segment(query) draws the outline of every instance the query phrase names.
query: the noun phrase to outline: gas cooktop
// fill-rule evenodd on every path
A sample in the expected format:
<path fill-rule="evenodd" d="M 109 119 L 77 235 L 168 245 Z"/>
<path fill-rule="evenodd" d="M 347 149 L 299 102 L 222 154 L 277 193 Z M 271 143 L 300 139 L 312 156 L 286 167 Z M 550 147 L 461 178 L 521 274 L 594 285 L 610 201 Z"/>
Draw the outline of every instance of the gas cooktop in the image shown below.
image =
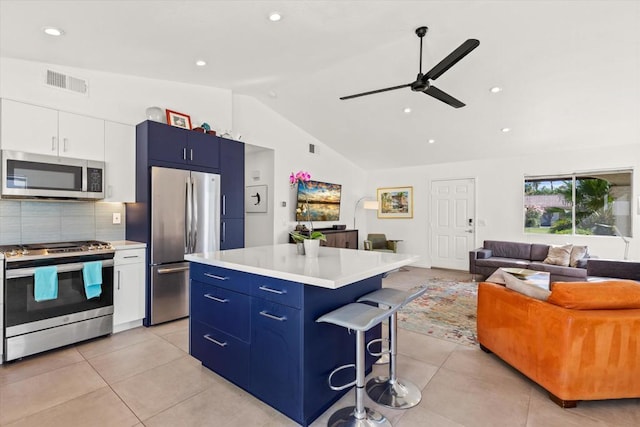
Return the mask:
<path fill-rule="evenodd" d="M 20 260 L 34 259 L 50 257 L 71 256 L 79 256 L 100 253 L 105 253 L 114 252 L 114 248 L 108 242 L 90 240 L 86 241 L 59 242 L 55 243 L 42 243 L 0 246 L 0 251 L 5 257 L 8 262 Z"/>

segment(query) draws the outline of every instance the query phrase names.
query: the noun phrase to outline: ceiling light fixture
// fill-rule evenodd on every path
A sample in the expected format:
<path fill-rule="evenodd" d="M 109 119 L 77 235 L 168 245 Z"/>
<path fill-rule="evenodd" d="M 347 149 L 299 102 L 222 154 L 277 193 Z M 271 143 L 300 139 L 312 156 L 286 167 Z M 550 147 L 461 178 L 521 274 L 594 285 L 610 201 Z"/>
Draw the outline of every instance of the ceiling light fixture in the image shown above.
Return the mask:
<path fill-rule="evenodd" d="M 58 28 L 52 27 L 46 27 L 44 28 L 43 29 L 44 33 L 51 36 L 62 36 L 64 33 L 64 31 Z"/>
<path fill-rule="evenodd" d="M 490 89 L 491 94 L 492 93 L 498 93 L 502 91 L 502 88 L 497 86 L 495 86 Z"/>
<path fill-rule="evenodd" d="M 197 60 L 195 63 L 197 66 L 202 67 L 207 65 L 206 61 L 202 60 Z"/>
<path fill-rule="evenodd" d="M 505 127 L 500 130 L 504 133 L 505 133 L 509 132 L 511 129 L 507 127 Z"/>
<path fill-rule="evenodd" d="M 276 12 L 272 12 L 269 16 L 269 20 L 273 22 L 277 22 L 281 20 L 282 19 L 282 15 L 280 13 Z"/>
<path fill-rule="evenodd" d="M 403 111 L 408 114 L 411 113 L 412 110 L 410 109 L 412 108 L 406 107 Z"/>
<path fill-rule="evenodd" d="M 431 144 L 435 143 L 435 140 L 434 139 L 430 139 L 429 138 L 428 143 Z"/>

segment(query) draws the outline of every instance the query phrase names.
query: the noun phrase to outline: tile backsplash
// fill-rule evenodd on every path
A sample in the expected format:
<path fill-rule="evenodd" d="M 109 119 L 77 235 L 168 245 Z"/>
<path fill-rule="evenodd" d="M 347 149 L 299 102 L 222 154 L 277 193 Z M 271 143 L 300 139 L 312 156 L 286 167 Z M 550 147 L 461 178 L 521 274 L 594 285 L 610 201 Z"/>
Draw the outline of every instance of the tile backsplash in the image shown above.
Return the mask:
<path fill-rule="evenodd" d="M 86 202 L 25 201 L 13 200 L 0 200 L 0 244 L 36 243 L 70 241 L 77 240 L 101 240 L 106 241 L 125 240 L 125 207 L 124 203 Z M 112 224 L 112 213 L 121 213 L 121 224 Z"/>

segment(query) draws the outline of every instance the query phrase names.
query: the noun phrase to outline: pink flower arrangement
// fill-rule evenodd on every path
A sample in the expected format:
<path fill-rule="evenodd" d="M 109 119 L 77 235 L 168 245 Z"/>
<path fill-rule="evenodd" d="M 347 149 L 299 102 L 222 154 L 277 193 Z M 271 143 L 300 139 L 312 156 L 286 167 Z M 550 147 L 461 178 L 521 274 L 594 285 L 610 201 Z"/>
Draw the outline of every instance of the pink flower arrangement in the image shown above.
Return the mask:
<path fill-rule="evenodd" d="M 311 179 L 311 177 L 310 173 L 303 171 L 299 171 L 295 174 L 292 172 L 289 178 L 290 186 L 293 187 L 297 187 L 299 182 L 300 183 L 304 183 L 303 184 Z"/>

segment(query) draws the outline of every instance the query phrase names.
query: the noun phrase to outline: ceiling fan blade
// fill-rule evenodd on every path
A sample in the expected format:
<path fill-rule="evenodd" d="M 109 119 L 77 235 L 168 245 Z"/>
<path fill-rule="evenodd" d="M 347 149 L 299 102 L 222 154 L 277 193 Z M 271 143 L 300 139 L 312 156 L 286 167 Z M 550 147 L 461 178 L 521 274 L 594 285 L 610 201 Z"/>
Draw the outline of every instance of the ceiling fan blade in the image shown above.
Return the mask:
<path fill-rule="evenodd" d="M 466 105 L 450 95 L 435 87 L 431 86 L 422 92 L 433 97 L 455 108 L 460 108 Z"/>
<path fill-rule="evenodd" d="M 424 75 L 423 80 L 425 82 L 430 79 L 435 80 L 441 75 L 458 62 L 477 47 L 479 46 L 480 42 L 476 39 L 468 39 Z"/>
<path fill-rule="evenodd" d="M 341 100 L 345 100 L 363 96 L 379 93 L 388 91 L 395 90 L 407 87 L 410 87 L 412 83 L 408 83 L 410 84 L 406 84 L 377 90 L 356 94 L 342 97 L 338 98 Z"/>

